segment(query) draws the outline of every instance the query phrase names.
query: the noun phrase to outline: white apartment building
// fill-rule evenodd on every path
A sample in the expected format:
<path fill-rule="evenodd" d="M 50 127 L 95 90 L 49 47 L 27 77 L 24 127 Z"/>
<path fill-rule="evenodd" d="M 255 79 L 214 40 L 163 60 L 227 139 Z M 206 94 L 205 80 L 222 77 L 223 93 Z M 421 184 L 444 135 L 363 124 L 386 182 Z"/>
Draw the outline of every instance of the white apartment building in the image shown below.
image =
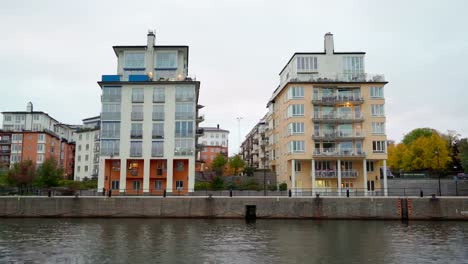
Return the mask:
<path fill-rule="evenodd" d="M 245 139 L 241 145 L 241 154 L 243 159 L 248 166 L 258 169 L 264 169 L 269 168 L 269 154 L 267 149 L 268 147 L 268 138 L 266 135 L 266 131 L 268 126 L 265 120 L 266 116 L 261 119 L 247 135 Z"/>
<path fill-rule="evenodd" d="M 147 44 L 143 46 L 113 46 L 118 62 L 116 75 L 103 75 L 99 84 L 102 90 L 101 135 L 100 141 L 101 153 L 99 164 L 98 189 L 112 190 L 114 194 L 162 194 L 164 190 L 168 193 L 185 194 L 193 191 L 195 175 L 195 141 L 198 123 L 204 120 L 198 117 L 198 99 L 200 82 L 188 76 L 189 46 L 165 46 L 155 45 L 155 34 L 150 31 L 147 36 Z"/>
<path fill-rule="evenodd" d="M 75 136 L 76 147 L 75 150 L 75 159 L 74 176 L 76 181 L 81 181 L 86 178 L 90 179 L 97 178 L 99 169 L 100 139 L 100 115 L 95 117 L 89 118 L 83 120 L 83 125 L 80 129 L 76 131 Z"/>

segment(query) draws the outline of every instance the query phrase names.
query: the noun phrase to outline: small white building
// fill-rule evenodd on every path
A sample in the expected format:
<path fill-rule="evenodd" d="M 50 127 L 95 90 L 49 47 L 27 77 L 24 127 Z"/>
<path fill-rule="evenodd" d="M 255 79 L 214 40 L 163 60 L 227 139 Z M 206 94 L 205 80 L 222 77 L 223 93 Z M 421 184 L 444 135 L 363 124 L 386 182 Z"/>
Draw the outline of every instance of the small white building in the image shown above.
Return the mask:
<path fill-rule="evenodd" d="M 89 179 L 97 179 L 99 170 L 100 136 L 100 116 L 96 116 L 91 118 L 83 119 L 83 125 L 75 134 L 75 140 L 76 144 L 75 153 L 75 161 L 74 176 L 76 181 L 81 181 L 86 178 Z"/>

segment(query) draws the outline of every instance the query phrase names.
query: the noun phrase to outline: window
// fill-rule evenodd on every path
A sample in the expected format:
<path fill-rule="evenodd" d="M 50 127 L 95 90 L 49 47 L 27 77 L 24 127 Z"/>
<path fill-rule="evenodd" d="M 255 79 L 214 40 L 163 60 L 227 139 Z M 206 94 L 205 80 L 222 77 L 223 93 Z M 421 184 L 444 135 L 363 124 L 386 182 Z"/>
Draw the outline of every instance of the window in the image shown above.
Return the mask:
<path fill-rule="evenodd" d="M 12 151 L 17 152 L 21 152 L 22 150 L 22 144 L 12 144 Z"/>
<path fill-rule="evenodd" d="M 38 154 L 36 159 L 36 163 L 37 163 L 39 164 L 44 162 L 45 156 L 44 154 Z"/>
<path fill-rule="evenodd" d="M 140 141 L 131 141 L 130 144 L 130 156 L 133 157 L 141 157 L 142 155 L 142 142 Z"/>
<path fill-rule="evenodd" d="M 37 152 L 44 152 L 45 150 L 45 144 L 37 144 Z"/>
<path fill-rule="evenodd" d="M 302 87 L 290 87 L 288 91 L 288 99 L 297 99 L 304 98 L 304 88 Z"/>
<path fill-rule="evenodd" d="M 183 181 L 176 181 L 176 189 L 179 190 L 183 190 Z"/>
<path fill-rule="evenodd" d="M 175 137 L 192 137 L 194 136 L 193 129 L 193 121 L 176 121 L 175 124 Z"/>
<path fill-rule="evenodd" d="M 89 144 L 86 144 L 86 151 L 90 150 L 89 149 Z"/>
<path fill-rule="evenodd" d="M 22 141 L 23 137 L 23 135 L 21 134 L 13 134 L 12 137 L 12 141 Z"/>
<path fill-rule="evenodd" d="M 85 172 L 88 172 L 88 166 L 85 166 L 84 169 Z"/>
<path fill-rule="evenodd" d="M 288 117 L 297 117 L 304 116 L 304 104 L 293 104 L 288 107 Z"/>
<path fill-rule="evenodd" d="M 342 164 L 342 168 L 345 172 L 346 171 L 352 170 L 352 161 L 343 161 Z"/>
<path fill-rule="evenodd" d="M 294 161 L 295 163 L 295 171 L 297 172 L 301 172 L 302 170 L 302 163 L 299 161 Z"/>
<path fill-rule="evenodd" d="M 371 161 L 367 160 L 366 162 L 366 166 L 367 172 L 373 172 L 374 170 L 374 161 Z"/>
<path fill-rule="evenodd" d="M 11 121 L 12 120 L 12 116 L 10 115 L 4 115 L 4 121 Z"/>
<path fill-rule="evenodd" d="M 78 138 L 78 140 L 82 140 L 82 134 L 80 134 Z"/>
<path fill-rule="evenodd" d="M 373 141 L 373 152 L 376 153 L 385 153 L 386 147 L 386 142 L 384 141 Z"/>
<path fill-rule="evenodd" d="M 85 161 L 88 161 L 89 159 L 89 155 L 87 153 L 85 156 Z"/>
<path fill-rule="evenodd" d="M 301 153 L 305 151 L 304 145 L 304 141 L 289 141 L 288 143 L 288 147 L 289 153 Z"/>
<path fill-rule="evenodd" d="M 117 180 L 113 180 L 111 183 L 111 189 L 114 190 L 119 190 L 120 188 L 119 183 L 121 183 Z"/>
<path fill-rule="evenodd" d="M 177 69 L 177 51 L 165 52 L 161 51 L 156 53 L 155 68 L 158 69 Z"/>
<path fill-rule="evenodd" d="M 164 109 L 164 105 L 160 104 L 156 105 L 153 105 L 152 119 L 155 120 L 164 120 L 164 114 L 165 116 Z"/>
<path fill-rule="evenodd" d="M 160 157 L 164 156 L 164 142 L 162 141 L 153 141 L 152 144 L 152 157 Z"/>
<path fill-rule="evenodd" d="M 143 124 L 141 123 L 132 123 L 131 126 L 131 138 L 142 138 L 142 128 Z"/>
<path fill-rule="evenodd" d="M 132 105 L 131 120 L 134 121 L 142 121 L 143 119 L 143 105 Z"/>
<path fill-rule="evenodd" d="M 178 120 L 185 120 L 189 119 L 190 120 L 194 119 L 194 104 L 192 103 L 176 103 L 176 108 L 175 119 Z"/>
<path fill-rule="evenodd" d="M 373 98 L 384 98 L 383 91 L 383 87 L 370 87 L 370 97 Z"/>
<path fill-rule="evenodd" d="M 101 140 L 101 155 L 107 156 L 114 155 L 118 155 L 119 153 L 119 149 L 120 141 L 118 140 Z"/>
<path fill-rule="evenodd" d="M 124 69 L 144 69 L 145 67 L 145 53 L 126 53 L 125 56 L 124 65 Z"/>
<path fill-rule="evenodd" d="M 133 190 L 135 191 L 139 191 L 140 189 L 140 181 L 133 181 Z"/>
<path fill-rule="evenodd" d="M 101 119 L 104 121 L 114 121 L 120 120 L 121 115 L 121 111 L 120 109 L 121 105 L 120 104 L 110 103 L 104 103 L 102 104 L 102 108 Z"/>
<path fill-rule="evenodd" d="M 143 103 L 144 101 L 144 89 L 142 88 L 133 88 L 132 91 L 132 102 L 135 103 Z"/>
<path fill-rule="evenodd" d="M 181 160 L 177 161 L 176 162 L 176 171 L 184 171 L 185 165 L 184 166 L 184 161 L 179 161 Z"/>
<path fill-rule="evenodd" d="M 382 104 L 372 104 L 371 107 L 371 115 L 374 116 L 384 116 L 384 105 Z"/>
<path fill-rule="evenodd" d="M 80 172 L 80 166 L 77 166 L 77 172 Z"/>
<path fill-rule="evenodd" d="M 38 134 L 38 142 L 45 142 L 45 134 Z"/>
<path fill-rule="evenodd" d="M 296 60 L 297 64 L 297 71 L 299 72 L 303 72 L 314 71 L 318 69 L 317 61 L 317 57 L 305 56 L 300 56 L 299 58 L 298 56 Z"/>
<path fill-rule="evenodd" d="M 385 134 L 385 123 L 383 122 L 372 122 L 372 133 L 375 134 Z"/>
<path fill-rule="evenodd" d="M 152 138 L 164 138 L 164 123 L 160 122 L 161 123 L 153 123 L 152 132 Z"/>
<path fill-rule="evenodd" d="M 155 183 L 155 190 L 162 190 L 162 181 L 160 180 L 156 180 Z"/>
<path fill-rule="evenodd" d="M 119 138 L 120 136 L 120 123 L 118 122 L 102 122 L 101 138 Z M 77 150 L 81 151 L 81 145 L 79 145 L 79 149 Z"/>
<path fill-rule="evenodd" d="M 102 88 L 102 102 L 120 102 L 121 100 L 121 87 L 116 87 L 106 86 Z"/>
<path fill-rule="evenodd" d="M 304 134 L 304 123 L 302 122 L 293 122 L 288 124 L 288 135 L 297 134 Z"/>
<path fill-rule="evenodd" d="M 194 101 L 195 91 L 194 87 L 192 86 L 177 86 L 176 89 L 176 101 Z"/>
<path fill-rule="evenodd" d="M 359 56 L 344 56 L 343 59 L 343 71 L 348 78 L 353 79 L 359 77 L 364 71 L 363 57 Z"/>
<path fill-rule="evenodd" d="M 194 140 L 192 139 L 175 139 L 175 150 L 174 154 L 177 155 L 193 155 L 194 151 Z"/>
<path fill-rule="evenodd" d="M 330 161 L 316 161 L 315 164 L 315 169 L 318 171 L 322 171 L 322 170 L 326 171 L 327 170 L 331 170 L 333 169 L 330 164 Z"/>
<path fill-rule="evenodd" d="M 165 89 L 163 87 L 153 88 L 153 102 L 165 102 Z"/>

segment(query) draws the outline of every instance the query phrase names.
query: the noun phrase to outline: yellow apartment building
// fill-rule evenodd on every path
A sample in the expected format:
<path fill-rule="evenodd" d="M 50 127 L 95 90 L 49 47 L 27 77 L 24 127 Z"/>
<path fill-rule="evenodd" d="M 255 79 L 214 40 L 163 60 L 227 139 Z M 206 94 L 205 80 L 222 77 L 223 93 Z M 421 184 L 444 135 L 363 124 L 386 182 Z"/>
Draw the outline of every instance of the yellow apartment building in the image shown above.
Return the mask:
<path fill-rule="evenodd" d="M 383 75 L 365 73 L 365 52 L 334 52 L 333 34 L 326 33 L 324 43 L 324 52 L 295 53 L 280 73 L 280 83 L 268 103 L 269 110 L 266 119 L 268 125 L 266 133 L 269 138 L 269 147 L 270 168 L 276 172 L 278 183 L 286 183 L 295 195 L 313 194 L 318 193 L 326 195 L 345 195 L 347 190 L 353 195 L 387 195 L 387 170 L 386 166 L 387 152 L 386 146 L 384 86 L 388 83 Z"/>

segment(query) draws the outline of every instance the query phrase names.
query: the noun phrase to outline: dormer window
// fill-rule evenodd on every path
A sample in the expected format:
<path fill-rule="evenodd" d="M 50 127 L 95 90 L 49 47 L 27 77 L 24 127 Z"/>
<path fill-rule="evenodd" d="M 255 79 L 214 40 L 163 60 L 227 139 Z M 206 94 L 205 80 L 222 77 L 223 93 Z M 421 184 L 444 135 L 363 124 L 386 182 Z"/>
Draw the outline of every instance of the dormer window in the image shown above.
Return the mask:
<path fill-rule="evenodd" d="M 178 68 L 177 63 L 177 51 L 158 51 L 156 54 L 155 65 L 155 69 L 160 70 L 175 70 Z"/>
<path fill-rule="evenodd" d="M 127 70 L 143 70 L 144 72 L 145 66 L 145 54 L 143 53 L 126 53 L 125 56 L 124 69 Z"/>

